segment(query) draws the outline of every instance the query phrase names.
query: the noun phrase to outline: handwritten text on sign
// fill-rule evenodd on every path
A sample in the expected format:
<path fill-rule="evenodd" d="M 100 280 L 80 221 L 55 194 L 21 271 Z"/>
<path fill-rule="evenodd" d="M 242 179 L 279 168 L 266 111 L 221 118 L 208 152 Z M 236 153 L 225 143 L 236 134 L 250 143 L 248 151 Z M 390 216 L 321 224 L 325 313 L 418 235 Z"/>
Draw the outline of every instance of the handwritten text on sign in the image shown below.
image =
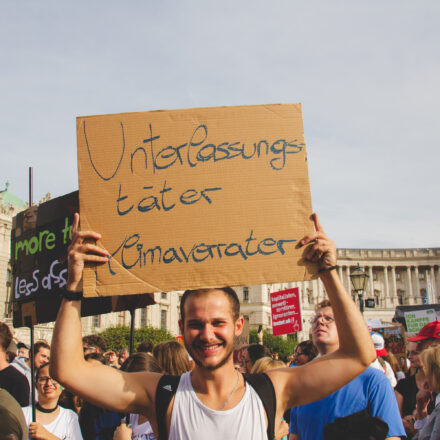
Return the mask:
<path fill-rule="evenodd" d="M 300 303 L 299 288 L 294 288 L 270 293 L 272 318 L 273 334 L 274 336 L 298 332 L 302 330 L 302 324 L 300 308 Z"/>
<path fill-rule="evenodd" d="M 297 241 L 313 229 L 309 217 L 312 212 L 300 104 L 196 109 L 86 117 L 77 119 L 79 183 L 82 229 L 91 229 L 101 233 L 104 238 L 98 244 L 106 248 L 112 256 L 107 266 L 86 271 L 84 287 L 86 296 L 109 295 L 176 290 L 190 288 L 258 284 L 311 278 L 316 271 L 302 260 L 302 250 L 296 248 Z"/>

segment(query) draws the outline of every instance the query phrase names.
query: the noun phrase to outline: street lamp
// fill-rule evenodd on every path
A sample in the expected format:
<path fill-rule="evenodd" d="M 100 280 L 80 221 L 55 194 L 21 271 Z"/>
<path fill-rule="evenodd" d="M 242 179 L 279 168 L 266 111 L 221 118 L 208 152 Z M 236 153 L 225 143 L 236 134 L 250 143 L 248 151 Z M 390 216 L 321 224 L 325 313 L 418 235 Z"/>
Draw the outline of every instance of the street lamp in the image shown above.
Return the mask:
<path fill-rule="evenodd" d="M 350 278 L 354 288 L 354 291 L 358 294 L 360 311 L 363 315 L 364 307 L 363 296 L 366 286 L 369 275 L 363 271 L 360 267 L 359 262 L 354 271 L 350 274 Z"/>

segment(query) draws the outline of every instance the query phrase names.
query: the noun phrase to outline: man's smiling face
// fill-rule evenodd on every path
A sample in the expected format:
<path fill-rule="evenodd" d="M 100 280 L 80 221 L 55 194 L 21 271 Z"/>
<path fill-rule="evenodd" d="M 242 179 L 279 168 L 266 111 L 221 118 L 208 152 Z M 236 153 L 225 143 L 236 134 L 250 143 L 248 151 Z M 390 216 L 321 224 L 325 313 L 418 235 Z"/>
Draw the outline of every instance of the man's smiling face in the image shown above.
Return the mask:
<path fill-rule="evenodd" d="M 235 338 L 241 334 L 243 323 L 243 318 L 234 319 L 231 302 L 226 294 L 219 290 L 213 290 L 200 294 L 191 295 L 185 302 L 184 324 L 179 320 L 181 331 L 184 338 L 185 346 L 193 359 L 197 366 L 211 370 L 214 370 L 222 366 L 232 359 Z"/>

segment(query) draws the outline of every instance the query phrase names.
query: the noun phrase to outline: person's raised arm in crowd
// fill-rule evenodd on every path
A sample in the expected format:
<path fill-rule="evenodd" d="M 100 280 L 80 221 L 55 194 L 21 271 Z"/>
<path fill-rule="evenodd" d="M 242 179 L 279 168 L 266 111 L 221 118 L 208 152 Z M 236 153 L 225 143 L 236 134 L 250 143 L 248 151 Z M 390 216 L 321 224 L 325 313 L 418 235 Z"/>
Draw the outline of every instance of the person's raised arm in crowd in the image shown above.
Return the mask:
<path fill-rule="evenodd" d="M 159 374 L 146 372 L 129 374 L 107 366 L 89 363 L 84 360 L 82 343 L 80 314 L 81 300 L 70 300 L 65 298 L 62 302 L 56 321 L 53 337 L 53 347 L 51 363 L 51 375 L 64 385 L 88 401 L 98 406 L 120 412 L 141 412 L 151 419 L 153 415 L 147 411 L 152 406 L 157 381 L 161 378 Z M 80 292 L 82 288 L 82 276 L 85 263 L 103 263 L 108 261 L 108 252 L 91 242 L 100 238 L 100 234 L 88 231 L 78 231 L 79 215 L 75 214 L 72 230 L 72 241 L 68 250 L 68 278 L 66 286 L 68 292 Z"/>
<path fill-rule="evenodd" d="M 300 241 L 301 246 L 311 245 L 306 251 L 305 259 L 318 264 L 320 278 L 323 283 L 332 306 L 335 322 L 339 336 L 339 348 L 335 351 L 300 367 L 277 370 L 268 373 L 274 385 L 278 401 L 278 410 L 304 404 L 318 400 L 332 393 L 340 388 L 364 371 L 376 357 L 374 347 L 366 325 L 360 312 L 340 280 L 336 269 L 337 261 L 337 253 L 335 243 L 327 237 L 318 219 L 317 214 L 313 214 L 315 233 L 308 235 Z"/>

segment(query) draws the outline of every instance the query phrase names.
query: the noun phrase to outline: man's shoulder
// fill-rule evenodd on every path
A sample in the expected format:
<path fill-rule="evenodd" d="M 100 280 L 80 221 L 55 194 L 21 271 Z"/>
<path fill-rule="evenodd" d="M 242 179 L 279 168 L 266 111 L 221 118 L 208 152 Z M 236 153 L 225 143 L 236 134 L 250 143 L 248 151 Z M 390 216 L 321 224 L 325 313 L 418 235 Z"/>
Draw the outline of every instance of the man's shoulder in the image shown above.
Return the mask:
<path fill-rule="evenodd" d="M 25 376 L 17 369 L 10 365 L 9 366 L 0 371 L 0 375 L 6 378 L 18 381 L 18 382 L 22 381 L 23 383 L 27 383 L 27 380 Z"/>

